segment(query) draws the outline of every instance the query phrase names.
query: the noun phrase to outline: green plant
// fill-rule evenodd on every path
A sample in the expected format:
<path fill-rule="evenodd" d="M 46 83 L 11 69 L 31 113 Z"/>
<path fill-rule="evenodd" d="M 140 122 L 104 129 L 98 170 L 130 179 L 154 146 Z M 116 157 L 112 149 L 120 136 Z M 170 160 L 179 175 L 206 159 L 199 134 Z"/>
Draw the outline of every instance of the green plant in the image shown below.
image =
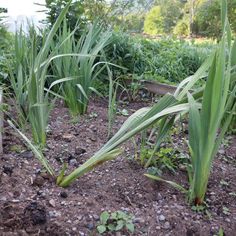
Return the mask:
<path fill-rule="evenodd" d="M 48 33 L 44 32 L 42 36 L 42 46 L 38 48 L 38 38 L 35 27 L 31 25 L 29 30 L 30 34 L 30 38 L 28 42 L 22 30 L 15 34 L 15 47 L 16 59 L 15 68 L 9 68 L 10 74 L 10 82 L 15 94 L 18 109 L 24 118 L 28 119 L 30 123 L 34 140 L 38 144 L 43 147 L 46 143 L 46 129 L 50 110 L 52 105 L 49 102 L 49 91 L 45 92 L 45 85 L 47 77 L 48 68 L 52 60 L 55 59 L 55 51 L 51 49 L 51 44 L 68 10 L 71 1 L 69 1 L 65 8 L 64 8 L 49 32 Z"/>
<path fill-rule="evenodd" d="M 95 23 L 89 26 L 89 28 L 83 32 L 79 40 L 76 40 L 74 34 L 77 30 L 76 27 L 72 33 L 67 26 L 66 21 L 65 21 L 59 37 L 59 43 L 61 46 L 57 48 L 57 55 L 66 55 L 53 60 L 53 77 L 54 81 L 62 79 L 63 84 L 62 87 L 62 94 L 68 107 L 72 115 L 75 116 L 79 114 L 83 114 L 87 111 L 87 107 L 91 93 L 93 92 L 98 93 L 96 89 L 93 86 L 94 79 L 97 79 L 105 68 L 105 62 L 100 62 L 101 55 L 101 51 L 110 43 L 111 31 L 102 32 L 102 27 Z"/>
<path fill-rule="evenodd" d="M 183 5 L 181 1 L 171 0 L 168 0 L 164 1 L 157 1 L 157 5 L 150 9 L 150 10 L 146 15 L 146 17 L 144 23 L 144 32 L 150 34 L 154 35 L 162 33 L 172 33 L 172 31 L 177 22 L 181 16 L 182 12 L 181 7 L 182 9 Z"/>
<path fill-rule="evenodd" d="M 190 34 L 190 30 L 188 21 L 187 20 L 189 19 L 183 19 L 179 21 L 178 22 L 174 28 L 173 32 L 175 35 L 182 36 L 188 36 Z"/>
<path fill-rule="evenodd" d="M 220 227 L 218 234 L 218 236 L 224 236 L 224 231 L 222 227 Z"/>
<path fill-rule="evenodd" d="M 202 97 L 202 103 L 200 107 L 188 92 L 188 97 L 190 106 L 189 113 L 189 142 L 191 157 L 191 163 L 192 169 L 189 170 L 189 179 L 190 187 L 188 192 L 190 201 L 194 201 L 195 205 L 202 205 L 207 188 L 208 179 L 213 160 L 232 119 L 233 113 L 236 107 L 236 102 L 235 98 L 236 88 L 234 81 L 234 67 L 236 62 L 235 58 L 236 48 L 236 40 L 232 46 L 231 44 L 231 37 L 229 25 L 227 19 L 226 2 L 222 0 L 222 21 L 224 28 L 224 33 L 222 37 L 222 40 L 213 56 L 209 70 L 208 76 Z M 182 187 L 170 181 L 166 181 L 158 177 L 147 175 L 149 177 L 158 180 L 166 182 L 179 189 L 187 193 Z M 189 82 L 192 85 L 195 81 L 190 79 Z M 185 87 L 182 92 L 187 88 Z M 218 135 L 219 128 L 220 130 Z"/>
<path fill-rule="evenodd" d="M 147 161 L 151 158 L 153 159 L 150 162 L 149 167 L 155 166 L 154 167 L 158 168 L 160 175 L 162 171 L 162 170 L 167 169 L 174 172 L 177 166 L 178 162 L 178 158 L 173 149 L 174 148 L 167 148 L 161 147 L 157 152 L 153 154 L 153 150 L 150 148 L 141 148 L 140 152 L 140 156 L 141 164 L 146 165 Z"/>
<path fill-rule="evenodd" d="M 151 40 L 118 33 L 113 33 L 112 37 L 113 43 L 106 48 L 105 53 L 107 60 L 117 65 L 124 66 L 127 70 L 123 70 L 113 67 L 112 71 L 115 77 L 127 77 L 127 73 L 131 75 L 130 78 L 138 79 L 155 80 L 166 83 L 178 83 L 190 75 L 194 74 L 214 48 L 214 45 L 210 44 L 206 44 L 200 45 L 196 43 L 173 39 L 167 39 Z"/>
<path fill-rule="evenodd" d="M 97 227 L 98 232 L 101 234 L 102 234 L 108 231 L 109 232 L 113 232 L 120 231 L 124 229 L 125 229 L 132 233 L 134 232 L 134 225 L 132 221 L 133 221 L 133 215 L 126 213 L 122 211 L 116 211 L 112 213 L 110 213 L 106 211 L 105 211 L 101 213 L 100 218 L 100 223 Z"/>
<path fill-rule="evenodd" d="M 218 49 L 214 56 L 213 62 L 210 69 L 204 92 L 201 111 L 196 107 L 196 103 L 193 98 L 189 95 L 190 108 L 189 119 L 189 138 L 190 150 L 192 159 L 191 160 L 193 168 L 190 181 L 191 185 L 190 192 L 190 199 L 194 201 L 196 205 L 202 204 L 205 195 L 212 162 L 217 152 L 221 142 L 232 118 L 232 114 L 228 114 L 227 118 L 223 119 L 227 113 L 229 108 L 234 110 L 236 106 L 234 99 L 236 87 L 234 89 L 231 94 L 230 87 L 231 71 L 232 61 L 231 57 L 236 53 L 236 40 L 234 46 L 231 48 L 231 41 L 229 24 L 226 18 L 226 4 L 223 0 L 222 7 L 222 22 L 224 29 L 224 33 Z M 223 126 L 219 135 L 217 135 L 218 131 L 222 124 L 223 121 Z"/>

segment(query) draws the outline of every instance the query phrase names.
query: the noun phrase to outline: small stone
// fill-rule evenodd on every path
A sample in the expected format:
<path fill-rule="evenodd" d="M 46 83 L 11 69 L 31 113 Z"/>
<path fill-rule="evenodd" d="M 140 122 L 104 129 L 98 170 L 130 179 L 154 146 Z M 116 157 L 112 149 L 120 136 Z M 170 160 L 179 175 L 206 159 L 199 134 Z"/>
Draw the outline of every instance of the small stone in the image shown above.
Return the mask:
<path fill-rule="evenodd" d="M 159 192 L 157 195 L 157 200 L 161 200 L 163 198 L 161 194 Z"/>
<path fill-rule="evenodd" d="M 69 162 L 70 165 L 73 166 L 77 166 L 77 160 L 75 159 L 71 159 Z"/>
<path fill-rule="evenodd" d="M 98 131 L 97 130 L 96 126 L 95 125 L 91 125 L 90 127 L 89 125 L 89 129 L 93 131 L 94 132 Z"/>
<path fill-rule="evenodd" d="M 98 215 L 94 214 L 93 217 L 95 221 L 99 221 L 100 219 L 100 217 Z"/>
<path fill-rule="evenodd" d="M 98 141 L 96 140 L 98 139 L 94 136 L 90 137 L 90 140 L 94 142 Z"/>
<path fill-rule="evenodd" d="M 43 172 L 39 175 L 45 179 L 49 180 L 51 177 L 51 175 L 50 174 L 46 172 Z"/>
<path fill-rule="evenodd" d="M 221 149 L 217 152 L 219 152 L 219 154 L 224 155 L 225 154 L 225 150 L 223 149 Z"/>
<path fill-rule="evenodd" d="M 87 152 L 86 151 L 85 149 L 78 146 L 75 148 L 75 154 L 77 155 L 81 155 Z"/>
<path fill-rule="evenodd" d="M 24 152 L 20 155 L 22 158 L 31 159 L 34 157 L 33 153 L 30 151 L 26 151 Z"/>
<path fill-rule="evenodd" d="M 92 230 L 94 227 L 93 223 L 89 223 L 88 225 L 87 223 L 87 228 L 90 230 Z"/>
<path fill-rule="evenodd" d="M 68 196 L 68 194 L 64 191 L 60 193 L 60 196 L 63 198 L 67 198 Z"/>
<path fill-rule="evenodd" d="M 89 139 L 86 139 L 86 143 L 91 144 L 93 142 Z"/>
<path fill-rule="evenodd" d="M 0 201 L 6 201 L 8 199 L 5 197 L 0 197 Z"/>
<path fill-rule="evenodd" d="M 80 215 L 76 217 L 78 218 L 77 219 L 80 221 L 84 218 L 82 217 L 84 216 Z"/>
<path fill-rule="evenodd" d="M 4 173 L 10 176 L 12 175 L 14 167 L 9 165 L 3 165 L 3 173 Z"/>
<path fill-rule="evenodd" d="M 74 135 L 70 134 L 65 134 L 61 137 L 65 140 L 63 141 L 70 142 L 71 142 L 72 138 L 73 140 Z"/>
<path fill-rule="evenodd" d="M 164 215 L 160 215 L 159 218 L 160 221 L 165 221 L 165 219 L 166 219 Z"/>
<path fill-rule="evenodd" d="M 55 201 L 56 200 L 53 199 L 49 200 L 49 205 L 53 207 L 57 206 L 56 205 Z"/>
<path fill-rule="evenodd" d="M 229 223 L 231 223 L 231 220 L 228 218 L 226 218 L 225 221 Z"/>
<path fill-rule="evenodd" d="M 36 174 L 40 174 L 41 173 L 41 169 L 39 168 L 38 167 L 35 171 Z"/>
<path fill-rule="evenodd" d="M 139 193 L 137 194 L 138 198 L 142 198 L 143 196 L 143 195 Z"/>
<path fill-rule="evenodd" d="M 142 223 L 140 224 L 145 223 L 145 220 L 142 218 L 135 218 L 134 221 L 134 223 Z"/>
<path fill-rule="evenodd" d="M 43 185 L 45 181 L 43 177 L 39 175 L 37 175 L 35 179 L 33 181 L 33 185 L 36 186 L 40 187 L 43 186 Z"/>
<path fill-rule="evenodd" d="M 167 220 L 167 222 L 165 222 L 164 227 L 164 229 L 170 229 L 170 224 Z"/>
<path fill-rule="evenodd" d="M 60 217 L 61 216 L 61 212 L 57 211 L 50 211 L 48 212 L 49 216 L 49 217 L 53 218 Z"/>

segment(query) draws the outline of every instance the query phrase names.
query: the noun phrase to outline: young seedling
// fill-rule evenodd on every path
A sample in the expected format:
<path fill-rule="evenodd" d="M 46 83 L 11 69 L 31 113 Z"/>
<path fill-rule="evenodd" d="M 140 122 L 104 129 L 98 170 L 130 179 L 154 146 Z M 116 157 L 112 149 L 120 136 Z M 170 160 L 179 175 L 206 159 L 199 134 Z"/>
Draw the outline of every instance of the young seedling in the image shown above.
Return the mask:
<path fill-rule="evenodd" d="M 101 213 L 100 218 L 100 223 L 97 227 L 98 232 L 101 234 L 105 233 L 106 232 L 115 232 L 123 230 L 126 230 L 133 234 L 134 231 L 134 225 L 132 221 L 133 220 L 133 216 L 130 214 L 126 213 L 122 211 L 116 211 L 112 213 L 110 213 L 106 211 L 105 211 Z"/>

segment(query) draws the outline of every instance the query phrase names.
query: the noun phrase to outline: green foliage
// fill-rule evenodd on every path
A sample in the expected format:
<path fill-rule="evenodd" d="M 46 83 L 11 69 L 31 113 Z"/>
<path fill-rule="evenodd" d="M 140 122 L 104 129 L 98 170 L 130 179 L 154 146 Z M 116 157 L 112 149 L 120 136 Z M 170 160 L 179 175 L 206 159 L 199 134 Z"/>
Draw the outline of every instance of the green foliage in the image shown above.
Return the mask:
<path fill-rule="evenodd" d="M 140 153 L 140 157 L 141 163 L 145 165 L 150 158 L 152 158 L 149 165 L 150 167 L 154 167 L 158 169 L 158 175 L 161 175 L 162 171 L 166 169 L 175 172 L 176 166 L 177 168 L 177 163 L 178 161 L 177 156 L 173 148 L 167 148 L 161 147 L 158 151 L 153 154 L 153 150 L 150 148 L 141 148 Z"/>
<path fill-rule="evenodd" d="M 53 46 L 56 50 L 56 54 L 65 55 L 57 58 L 53 61 L 53 76 L 52 78 L 54 81 L 51 86 L 60 81 L 63 82 L 62 89 L 62 95 L 73 116 L 80 114 L 85 114 L 91 93 L 96 91 L 93 85 L 94 80 L 97 79 L 105 67 L 101 61 L 101 51 L 108 45 L 111 34 L 109 31 L 104 32 L 100 26 L 96 23 L 89 26 L 88 29 L 84 30 L 78 41 L 75 39 L 74 34 L 77 28 L 72 32 L 67 28 L 66 22 L 64 22 L 64 26 L 58 36 L 58 40 L 57 44 L 62 45 L 59 47 Z"/>
<path fill-rule="evenodd" d="M 153 35 L 165 33 L 172 33 L 173 29 L 175 26 L 177 22 L 181 17 L 182 15 L 182 11 L 181 7 L 183 6 L 180 1 L 176 0 L 167 0 L 163 1 L 160 1 L 158 5 L 153 7 L 146 16 L 144 24 L 144 32 Z"/>
<path fill-rule="evenodd" d="M 9 59 L 9 56 L 12 52 L 12 45 L 14 45 L 13 36 L 8 32 L 7 31 L 4 25 L 0 25 L 0 83 L 3 83 L 7 85 L 8 67 L 10 65 L 12 66 L 11 60 L 7 60 Z"/>
<path fill-rule="evenodd" d="M 190 32 L 189 24 L 186 19 L 181 19 L 180 22 L 179 20 L 173 30 L 174 35 L 181 36 L 187 36 L 191 33 Z"/>
<path fill-rule="evenodd" d="M 222 28 L 220 15 L 221 9 L 221 5 L 219 0 L 214 0 L 210 1 L 204 0 L 199 6 L 196 13 L 196 16 L 194 24 L 196 25 L 196 33 L 200 35 L 219 39 L 222 33 Z M 228 5 L 228 16 L 229 20 L 231 23 L 231 28 L 234 33 L 236 33 L 236 16 L 235 12 L 236 6 L 236 0 L 229 0 L 227 1 Z"/>
<path fill-rule="evenodd" d="M 81 0 L 76 0 L 78 1 L 73 1 L 73 2 L 70 6 L 68 12 L 67 16 L 66 14 L 67 21 L 69 24 L 70 29 L 72 29 L 73 30 L 76 26 L 77 23 L 79 23 L 82 29 L 86 22 L 86 18 L 84 14 L 84 8 L 83 1 Z M 47 16 L 47 22 L 49 22 L 51 26 L 55 23 L 63 8 L 67 5 L 70 0 L 46 0 Z"/>
<path fill-rule="evenodd" d="M 144 32 L 149 34 L 152 35 L 162 34 L 164 31 L 163 18 L 161 12 L 161 7 L 159 6 L 154 6 L 146 16 L 144 24 Z"/>
<path fill-rule="evenodd" d="M 15 56 L 15 62 L 13 67 L 9 66 L 8 70 L 10 75 L 9 78 L 11 86 L 13 90 L 16 101 L 16 106 L 21 118 L 29 121 L 32 129 L 32 133 L 35 143 L 43 147 L 46 143 L 46 130 L 51 107 L 52 105 L 49 101 L 49 92 L 45 93 L 45 87 L 49 65 L 55 56 L 55 51 L 51 50 L 51 45 L 69 7 L 69 3 L 63 10 L 49 32 L 43 32 L 42 39 L 43 45 L 39 47 L 39 38 L 34 26 L 29 26 L 29 37 L 27 37 L 21 28 L 15 35 L 15 46 L 14 50 Z"/>
<path fill-rule="evenodd" d="M 139 33 L 143 32 L 144 27 L 144 23 L 145 15 L 143 14 L 131 13 L 129 14 L 128 14 L 124 17 L 123 22 L 121 26 L 121 28 L 125 31 Z"/>
<path fill-rule="evenodd" d="M 112 213 L 110 213 L 106 211 L 105 211 L 101 213 L 100 218 L 100 223 L 97 227 L 98 232 L 101 234 L 108 232 L 113 232 L 122 231 L 125 229 L 130 232 L 133 233 L 134 231 L 134 225 L 132 221 L 133 219 L 133 215 L 126 213 L 122 211 L 116 211 Z"/>
<path fill-rule="evenodd" d="M 125 34 L 113 33 L 113 43 L 106 49 L 106 58 L 115 64 L 124 66 L 128 69 L 124 71 L 113 67 L 113 74 L 118 76 L 124 74 L 134 74 L 145 79 L 151 79 L 169 83 L 177 83 L 188 76 L 195 73 L 212 49 L 212 45 L 200 45 L 189 43 L 185 41 L 168 39 L 163 39 L 156 41 L 134 37 Z"/>
<path fill-rule="evenodd" d="M 13 45 L 13 39 L 12 35 L 8 32 L 3 20 L 4 20 L 4 16 L 1 16 L 1 13 L 7 13 L 7 9 L 5 8 L 1 8 L 0 6 L 0 83 L 6 83 L 7 73 L 7 63 L 6 63 L 8 55 L 11 53 L 12 43 Z"/>

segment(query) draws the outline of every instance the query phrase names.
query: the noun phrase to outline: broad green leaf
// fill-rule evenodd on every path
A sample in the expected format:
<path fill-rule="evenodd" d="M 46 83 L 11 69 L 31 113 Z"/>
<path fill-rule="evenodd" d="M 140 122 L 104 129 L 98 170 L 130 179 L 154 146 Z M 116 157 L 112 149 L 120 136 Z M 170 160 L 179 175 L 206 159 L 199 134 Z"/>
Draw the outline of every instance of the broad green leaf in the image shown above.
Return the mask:
<path fill-rule="evenodd" d="M 120 231 L 124 226 L 124 221 L 123 220 L 119 220 L 118 219 L 117 224 L 115 228 L 115 231 Z"/>
<path fill-rule="evenodd" d="M 133 223 L 128 223 L 127 222 L 126 227 L 131 233 L 134 233 L 135 228 Z"/>
<path fill-rule="evenodd" d="M 105 211 L 101 213 L 100 217 L 100 221 L 104 226 L 106 224 L 110 216 L 110 214 L 106 211 Z"/>
<path fill-rule="evenodd" d="M 104 234 L 102 233 L 106 232 L 106 226 L 102 225 L 98 225 L 100 226 L 97 226 L 97 229 L 100 234 Z"/>

